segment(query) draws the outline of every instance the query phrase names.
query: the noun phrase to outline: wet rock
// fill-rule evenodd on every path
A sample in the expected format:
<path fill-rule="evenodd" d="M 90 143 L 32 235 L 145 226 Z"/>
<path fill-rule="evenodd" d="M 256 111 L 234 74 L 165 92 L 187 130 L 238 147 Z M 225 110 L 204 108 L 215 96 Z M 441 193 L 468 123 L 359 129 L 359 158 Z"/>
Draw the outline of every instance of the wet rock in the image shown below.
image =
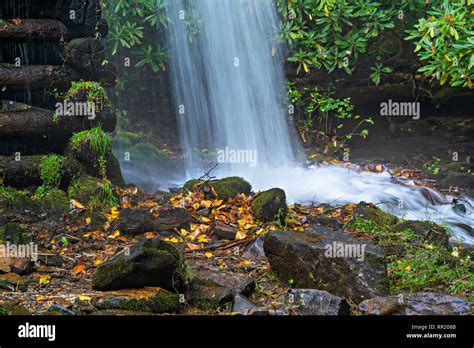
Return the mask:
<path fill-rule="evenodd" d="M 265 222 L 269 222 L 277 220 L 283 223 L 286 216 L 288 210 L 286 202 L 286 197 L 285 193 L 282 189 L 276 188 L 272 188 L 272 189 L 259 193 L 254 199 L 252 203 L 252 208 L 254 212 L 255 217 L 259 220 Z"/>
<path fill-rule="evenodd" d="M 426 221 L 404 221 L 394 226 L 394 230 L 400 232 L 405 230 L 409 230 L 413 233 L 420 236 L 429 241 L 447 247 L 449 242 L 449 235 L 447 231 L 442 227 L 432 222 Z"/>
<path fill-rule="evenodd" d="M 54 255 L 39 255 L 38 257 L 38 261 L 42 264 L 46 266 L 61 267 L 63 264 L 61 257 Z"/>
<path fill-rule="evenodd" d="M 76 312 L 70 309 L 61 306 L 56 304 L 51 305 L 47 310 L 38 312 L 35 314 L 40 315 L 48 315 L 46 316 L 55 315 L 61 315 L 59 316 L 66 315 L 76 315 Z"/>
<path fill-rule="evenodd" d="M 374 222 L 378 225 L 383 226 L 389 226 L 394 225 L 399 222 L 399 219 L 395 216 L 391 214 L 385 212 L 378 208 L 372 204 L 368 204 L 364 202 L 360 202 L 356 207 L 353 214 L 357 218 Z"/>
<path fill-rule="evenodd" d="M 174 313 L 178 311 L 180 306 L 179 299 L 179 295 L 161 288 L 153 287 L 146 287 L 142 289 L 130 289 L 105 292 L 93 300 L 94 306 L 100 310 L 121 310 L 141 312 L 160 313 Z"/>
<path fill-rule="evenodd" d="M 110 260 L 98 266 L 93 275 L 92 282 L 92 288 L 96 290 L 112 290 L 128 288 L 136 288 L 146 286 L 158 286 L 173 291 L 182 287 L 182 271 L 181 256 L 174 246 L 168 243 L 154 239 L 146 239 L 131 248 L 128 253 L 124 252 L 115 256 Z"/>
<path fill-rule="evenodd" d="M 189 228 L 189 225 L 192 220 L 191 216 L 184 208 L 172 208 L 174 209 L 160 211 L 158 217 L 153 216 L 148 209 L 129 208 L 121 210 L 121 211 L 117 220 L 112 223 L 109 229 L 110 231 L 117 230 L 124 234 L 130 234 L 134 235 L 152 231 L 162 231 L 173 230 L 179 228 Z"/>
<path fill-rule="evenodd" d="M 216 267 L 203 267 L 191 267 L 191 276 L 189 288 L 189 302 L 201 308 L 216 308 L 224 303 L 231 302 L 236 294 L 249 295 L 254 289 L 255 285 L 253 279 L 244 274 L 223 270 Z"/>
<path fill-rule="evenodd" d="M 236 313 L 240 313 L 241 314 L 246 315 L 253 309 L 257 308 L 257 306 L 255 305 L 244 296 L 237 294 L 234 298 L 232 311 Z"/>
<path fill-rule="evenodd" d="M 465 299 L 434 292 L 418 292 L 420 293 L 400 294 L 395 296 L 379 297 L 365 300 L 359 304 L 359 309 L 362 314 L 371 315 L 469 315 L 473 313 L 472 304 Z"/>
<path fill-rule="evenodd" d="M 186 182 L 183 187 L 183 191 L 191 191 L 197 187 L 205 192 L 212 193 L 214 191 L 218 198 L 225 200 L 229 198 L 234 197 L 238 194 L 250 194 L 251 190 L 251 185 L 247 181 L 242 178 L 238 177 L 227 177 L 227 178 L 212 180 L 205 182 L 193 179 Z"/>
<path fill-rule="evenodd" d="M 262 307 L 256 307 L 258 308 L 251 309 L 248 313 L 247 315 L 258 316 L 285 316 L 289 315 L 288 311 L 287 311 L 283 309 L 273 309 Z"/>
<path fill-rule="evenodd" d="M 311 231 L 300 232 L 296 231 L 273 231 L 265 236 L 264 245 L 264 251 L 270 263 L 271 269 L 276 272 L 280 280 L 286 283 L 290 282 L 294 288 L 307 288 L 324 290 L 336 295 L 350 299 L 357 303 L 365 299 L 377 296 L 382 296 L 387 293 L 388 285 L 386 266 L 382 249 L 365 241 L 351 237 L 342 232 L 330 230 L 320 226 Z"/>
<path fill-rule="evenodd" d="M 307 221 L 311 224 L 315 224 L 330 228 L 331 229 L 335 229 L 333 230 L 339 229 L 340 225 L 338 218 L 331 218 L 319 216 L 309 216 Z"/>
<path fill-rule="evenodd" d="M 242 255 L 241 258 L 256 262 L 267 260 L 263 247 L 264 242 L 264 238 L 263 237 L 259 237 L 248 247 Z"/>
<path fill-rule="evenodd" d="M 214 230 L 214 234 L 218 239 L 235 240 L 237 229 L 235 228 L 230 227 L 226 226 L 217 226 Z"/>
<path fill-rule="evenodd" d="M 296 306 L 295 311 L 297 315 L 350 315 L 350 308 L 347 302 L 343 298 L 331 294 L 325 291 L 313 289 L 292 289 L 289 293 L 291 301 L 289 302 Z"/>
<path fill-rule="evenodd" d="M 460 189 L 470 189 L 474 188 L 474 175 L 472 174 L 463 173 L 455 172 L 449 172 L 446 177 L 440 180 L 439 182 L 440 186 L 444 187 L 449 188 L 450 186 L 454 188 L 456 187 Z"/>
<path fill-rule="evenodd" d="M 34 270 L 34 263 L 30 257 L 0 257 L 0 272 L 6 273 L 11 272 L 15 273 L 19 275 L 31 274 Z"/>

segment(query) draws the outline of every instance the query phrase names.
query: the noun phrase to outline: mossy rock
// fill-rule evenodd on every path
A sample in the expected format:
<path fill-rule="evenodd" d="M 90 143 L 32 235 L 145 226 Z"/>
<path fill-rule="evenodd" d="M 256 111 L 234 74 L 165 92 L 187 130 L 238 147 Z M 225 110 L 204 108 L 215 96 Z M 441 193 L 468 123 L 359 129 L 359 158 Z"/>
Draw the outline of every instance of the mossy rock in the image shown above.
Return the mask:
<path fill-rule="evenodd" d="M 102 264 L 95 270 L 92 280 L 92 288 L 96 290 L 113 290 L 131 288 L 136 288 L 146 286 L 158 286 L 173 291 L 182 288 L 184 279 L 183 268 L 181 256 L 176 248 L 170 244 L 156 239 L 145 239 L 130 249 L 128 253 L 122 253 L 117 255 L 110 260 Z"/>
<path fill-rule="evenodd" d="M 368 204 L 364 202 L 360 202 L 354 210 L 354 217 L 364 220 L 371 221 L 376 224 L 380 226 L 392 226 L 396 224 L 400 221 L 397 217 L 391 214 L 385 212 L 380 209 L 372 204 Z"/>
<path fill-rule="evenodd" d="M 114 136 L 110 137 L 110 142 L 112 147 L 115 148 L 125 149 L 137 144 L 141 142 L 142 136 L 141 134 L 132 132 L 124 131 L 118 131 Z"/>
<path fill-rule="evenodd" d="M 66 193 L 59 189 L 53 189 L 47 191 L 43 197 L 38 202 L 49 212 L 49 216 L 55 216 L 68 213 L 70 208 L 70 202 Z"/>
<path fill-rule="evenodd" d="M 127 310 L 143 312 L 158 313 L 173 313 L 178 312 L 180 306 L 179 299 L 179 295 L 168 290 L 157 288 L 146 288 L 142 289 L 122 290 L 108 293 L 106 293 L 104 297 L 97 300 L 94 305 L 100 310 L 109 310 L 113 309 L 118 310 Z"/>
<path fill-rule="evenodd" d="M 217 194 L 217 198 L 221 199 L 226 200 L 239 194 L 251 194 L 251 185 L 244 179 L 240 177 L 228 177 L 221 179 L 211 180 L 205 183 L 201 181 L 194 179 L 188 181 L 183 185 L 183 190 L 187 191 L 191 191 L 198 187 L 206 192 L 212 193 L 213 190 Z"/>
<path fill-rule="evenodd" d="M 444 227 L 438 225 L 432 222 L 426 221 L 410 221 L 404 221 L 399 223 L 394 226 L 394 231 L 400 232 L 408 230 L 426 240 L 443 246 L 448 247 L 449 243 L 449 234 Z"/>
<path fill-rule="evenodd" d="M 118 161 L 112 152 L 111 146 L 106 133 L 100 129 L 100 127 L 95 128 L 77 133 L 72 136 L 66 151 L 66 154 L 79 162 L 86 174 L 96 177 L 103 178 L 105 175 L 113 184 L 120 186 L 124 186 L 125 182 L 121 173 L 120 166 Z"/>
<path fill-rule="evenodd" d="M 286 202 L 286 198 L 285 191 L 279 188 L 272 188 L 272 189 L 265 191 L 259 193 L 254 199 L 252 203 L 252 208 L 254 212 L 254 216 L 259 220 L 265 222 L 269 222 L 279 220 L 282 224 L 287 214 L 288 208 Z"/>
<path fill-rule="evenodd" d="M 85 205 L 90 211 L 98 208 L 107 209 L 116 205 L 118 201 L 117 196 L 111 191 L 106 191 L 103 186 L 107 184 L 102 180 L 89 175 L 84 175 L 72 181 L 68 189 L 68 194 L 69 198 L 74 199 Z"/>
<path fill-rule="evenodd" d="M 19 224 L 14 222 L 10 222 L 0 227 L 0 243 L 9 242 L 15 244 L 27 244 L 32 243 L 33 239 L 30 233 Z"/>

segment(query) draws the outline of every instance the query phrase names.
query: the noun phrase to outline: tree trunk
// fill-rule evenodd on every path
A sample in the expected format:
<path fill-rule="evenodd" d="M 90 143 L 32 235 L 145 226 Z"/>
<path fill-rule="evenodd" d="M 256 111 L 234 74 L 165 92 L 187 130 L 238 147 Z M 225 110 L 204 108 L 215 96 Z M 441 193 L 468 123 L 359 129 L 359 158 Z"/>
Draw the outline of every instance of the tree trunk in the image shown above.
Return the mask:
<path fill-rule="evenodd" d="M 51 19 L 22 19 L 15 23 L 11 20 L 6 21 L 2 24 L 0 24 L 0 42 L 8 41 L 23 42 L 28 42 L 32 40 L 44 40 L 48 42 L 57 42 L 62 41 L 67 31 L 66 26 L 59 21 Z"/>

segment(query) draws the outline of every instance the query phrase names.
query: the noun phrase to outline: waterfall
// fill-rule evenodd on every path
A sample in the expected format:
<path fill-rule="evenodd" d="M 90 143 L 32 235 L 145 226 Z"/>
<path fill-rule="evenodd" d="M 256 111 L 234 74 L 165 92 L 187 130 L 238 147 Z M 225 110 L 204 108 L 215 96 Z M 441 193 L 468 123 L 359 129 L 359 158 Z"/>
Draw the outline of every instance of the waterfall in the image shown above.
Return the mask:
<path fill-rule="evenodd" d="M 278 25 L 278 18 L 273 0 L 167 0 L 167 11 L 172 24 L 169 31 L 170 73 L 182 144 L 186 160 L 188 178 L 199 177 L 210 168 L 203 159 L 219 164 L 215 172 L 218 176 L 239 175 L 250 181 L 255 190 L 280 187 L 285 190 L 290 201 L 303 202 L 355 203 L 362 201 L 376 203 L 383 209 L 408 219 L 429 220 L 449 226 L 455 238 L 474 245 L 472 230 L 474 223 L 473 201 L 466 196 L 466 214 L 461 215 L 453 211 L 450 199 L 431 189 L 415 186 L 412 181 L 394 182 L 388 173 L 359 173 L 353 170 L 334 166 L 326 168 L 305 168 L 299 159 L 300 147 L 288 124 L 288 109 L 282 65 L 281 48 L 273 41 Z"/>

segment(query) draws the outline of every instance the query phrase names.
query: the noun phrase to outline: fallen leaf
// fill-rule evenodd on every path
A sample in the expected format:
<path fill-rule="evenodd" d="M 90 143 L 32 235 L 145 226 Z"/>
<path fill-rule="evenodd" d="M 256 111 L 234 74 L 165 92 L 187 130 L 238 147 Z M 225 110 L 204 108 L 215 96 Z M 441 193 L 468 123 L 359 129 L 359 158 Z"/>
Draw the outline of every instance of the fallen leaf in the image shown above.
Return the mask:
<path fill-rule="evenodd" d="M 81 273 L 83 270 L 84 272 L 85 266 L 86 265 L 77 265 L 79 266 L 75 266 L 73 269 L 73 272 L 77 275 Z"/>

